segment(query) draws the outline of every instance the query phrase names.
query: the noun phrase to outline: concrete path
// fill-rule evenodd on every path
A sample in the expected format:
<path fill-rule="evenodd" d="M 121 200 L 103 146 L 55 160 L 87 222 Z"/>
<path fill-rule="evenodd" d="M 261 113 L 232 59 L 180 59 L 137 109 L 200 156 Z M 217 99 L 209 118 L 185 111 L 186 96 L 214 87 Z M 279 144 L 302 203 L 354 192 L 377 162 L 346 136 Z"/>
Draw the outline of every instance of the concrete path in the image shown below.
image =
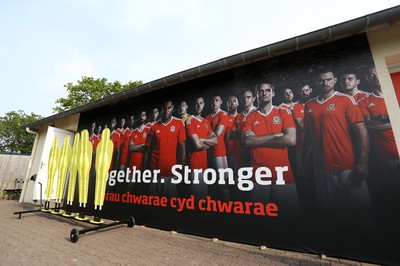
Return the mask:
<path fill-rule="evenodd" d="M 54 215 L 39 212 L 23 214 L 20 220 L 13 212 L 31 209 L 31 205 L 20 204 L 12 200 L 0 200 L 0 231 L 1 235 L 0 248 L 0 265 L 140 265 L 278 265 L 372 265 L 370 264 L 334 258 L 321 258 L 316 255 L 292 252 L 267 248 L 262 250 L 260 247 L 204 238 L 137 226 L 130 228 L 126 225 L 105 229 L 100 232 L 90 232 L 80 236 L 76 244 L 70 241 L 69 234 L 73 228 L 80 230 L 90 225 Z"/>

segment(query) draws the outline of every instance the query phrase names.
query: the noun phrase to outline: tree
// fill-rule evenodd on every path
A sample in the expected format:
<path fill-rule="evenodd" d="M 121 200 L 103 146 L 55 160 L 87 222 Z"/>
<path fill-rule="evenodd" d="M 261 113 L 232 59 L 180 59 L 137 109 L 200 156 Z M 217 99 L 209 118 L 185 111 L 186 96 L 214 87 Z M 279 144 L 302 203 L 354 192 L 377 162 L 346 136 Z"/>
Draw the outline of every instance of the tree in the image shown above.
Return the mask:
<path fill-rule="evenodd" d="M 142 81 L 131 81 L 127 84 L 123 85 L 118 81 L 108 82 L 106 78 L 96 79 L 89 77 L 83 76 L 81 80 L 78 80 L 76 85 L 70 82 L 63 86 L 68 90 L 68 96 L 65 98 L 59 98 L 55 103 L 60 105 L 53 108 L 53 112 L 58 113 L 65 111 L 78 106 L 86 104 L 92 101 L 100 99 L 106 96 L 120 92 L 127 89 L 135 87 L 142 84 Z"/>
<path fill-rule="evenodd" d="M 20 109 L 19 111 L 13 111 L 6 113 L 4 117 L 0 117 L 0 152 L 5 153 L 13 153 L 30 154 L 33 146 L 34 140 L 34 135 L 26 132 L 25 129 L 19 128 L 23 125 L 44 118 L 39 115 L 32 113 L 29 115 Z"/>

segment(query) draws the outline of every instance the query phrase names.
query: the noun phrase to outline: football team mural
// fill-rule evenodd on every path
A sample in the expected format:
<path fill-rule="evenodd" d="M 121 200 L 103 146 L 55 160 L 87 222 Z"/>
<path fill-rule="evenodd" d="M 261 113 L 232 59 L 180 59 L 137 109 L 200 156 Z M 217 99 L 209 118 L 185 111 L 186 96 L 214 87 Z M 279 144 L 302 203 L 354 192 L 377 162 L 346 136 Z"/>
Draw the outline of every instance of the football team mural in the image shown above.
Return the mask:
<path fill-rule="evenodd" d="M 361 35 L 235 68 L 162 89 L 81 114 L 79 131 L 86 130 L 93 149 L 88 188 L 88 201 L 85 212 L 99 217 L 115 219 L 134 216 L 137 224 L 198 235 L 272 247 L 384 263 L 399 263 L 394 246 L 399 240 L 400 180 L 399 156 L 381 88 L 366 36 Z M 105 128 L 111 157 L 102 176 L 106 175 L 105 187 L 98 188 L 99 158 L 96 154 L 99 142 L 104 138 Z M 77 193 L 72 195 L 67 202 L 82 202 Z M 382 241 L 393 243 L 393 248 L 381 245 Z M 75 212 L 81 207 L 76 204 Z"/>

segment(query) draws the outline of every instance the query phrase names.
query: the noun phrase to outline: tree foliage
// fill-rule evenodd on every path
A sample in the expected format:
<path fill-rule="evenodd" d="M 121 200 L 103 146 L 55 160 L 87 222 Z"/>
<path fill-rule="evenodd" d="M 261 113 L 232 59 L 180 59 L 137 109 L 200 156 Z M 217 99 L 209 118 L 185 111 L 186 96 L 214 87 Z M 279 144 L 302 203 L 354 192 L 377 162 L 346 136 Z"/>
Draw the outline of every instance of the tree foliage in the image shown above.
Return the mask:
<path fill-rule="evenodd" d="M 32 113 L 29 115 L 20 109 L 19 111 L 13 111 L 6 113 L 4 117 L 0 117 L 0 152 L 5 153 L 13 153 L 30 154 L 33 146 L 34 140 L 34 135 L 26 132 L 25 129 L 19 128 L 23 125 L 44 118 L 39 115 Z"/>
<path fill-rule="evenodd" d="M 55 112 L 62 112 L 78 106 L 86 104 L 90 102 L 137 86 L 143 83 L 140 81 L 131 81 L 127 84 L 123 85 L 118 81 L 108 82 L 106 78 L 95 79 L 91 77 L 82 77 L 82 79 L 78 81 L 76 85 L 72 83 L 68 83 L 63 86 L 67 89 L 68 95 L 66 98 L 59 98 L 56 102 L 56 107 L 52 109 Z M 43 118 L 42 116 L 32 113 L 30 115 L 21 110 L 17 111 L 10 111 L 0 118 L 0 153 L 13 153 L 30 154 L 34 141 L 34 135 L 27 133 L 25 129 L 19 128 L 23 125 Z"/>
<path fill-rule="evenodd" d="M 83 76 L 81 80 L 78 80 L 76 85 L 70 82 L 63 86 L 67 89 L 68 95 L 66 98 L 60 98 L 55 102 L 57 106 L 53 108 L 53 112 L 57 113 L 65 111 L 75 107 L 77 107 L 102 98 L 106 96 L 120 92 L 124 90 L 132 88 L 142 84 L 142 81 L 131 81 L 127 84 L 123 85 L 119 81 L 109 82 L 104 78 L 94 79 L 93 77 L 89 77 Z"/>

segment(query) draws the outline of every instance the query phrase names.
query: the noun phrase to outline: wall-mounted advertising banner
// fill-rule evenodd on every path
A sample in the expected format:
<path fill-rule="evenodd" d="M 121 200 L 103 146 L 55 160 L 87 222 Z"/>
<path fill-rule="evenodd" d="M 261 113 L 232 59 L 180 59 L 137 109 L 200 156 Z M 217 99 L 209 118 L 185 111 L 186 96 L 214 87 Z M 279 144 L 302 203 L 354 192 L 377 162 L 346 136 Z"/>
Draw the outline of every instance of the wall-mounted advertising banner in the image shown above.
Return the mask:
<path fill-rule="evenodd" d="M 400 264 L 395 248 L 400 238 L 398 227 L 400 223 L 400 170 L 399 157 L 380 85 L 366 36 L 361 35 L 235 68 L 145 94 L 99 109 L 81 114 L 79 130 L 89 129 L 89 138 L 93 145 L 93 157 L 89 188 L 88 206 L 92 206 L 95 186 L 96 150 L 103 129 L 108 127 L 113 148 L 101 217 L 115 219 L 134 215 L 137 224 L 198 235 L 303 252 L 321 253 L 326 255 L 387 264 Z"/>

